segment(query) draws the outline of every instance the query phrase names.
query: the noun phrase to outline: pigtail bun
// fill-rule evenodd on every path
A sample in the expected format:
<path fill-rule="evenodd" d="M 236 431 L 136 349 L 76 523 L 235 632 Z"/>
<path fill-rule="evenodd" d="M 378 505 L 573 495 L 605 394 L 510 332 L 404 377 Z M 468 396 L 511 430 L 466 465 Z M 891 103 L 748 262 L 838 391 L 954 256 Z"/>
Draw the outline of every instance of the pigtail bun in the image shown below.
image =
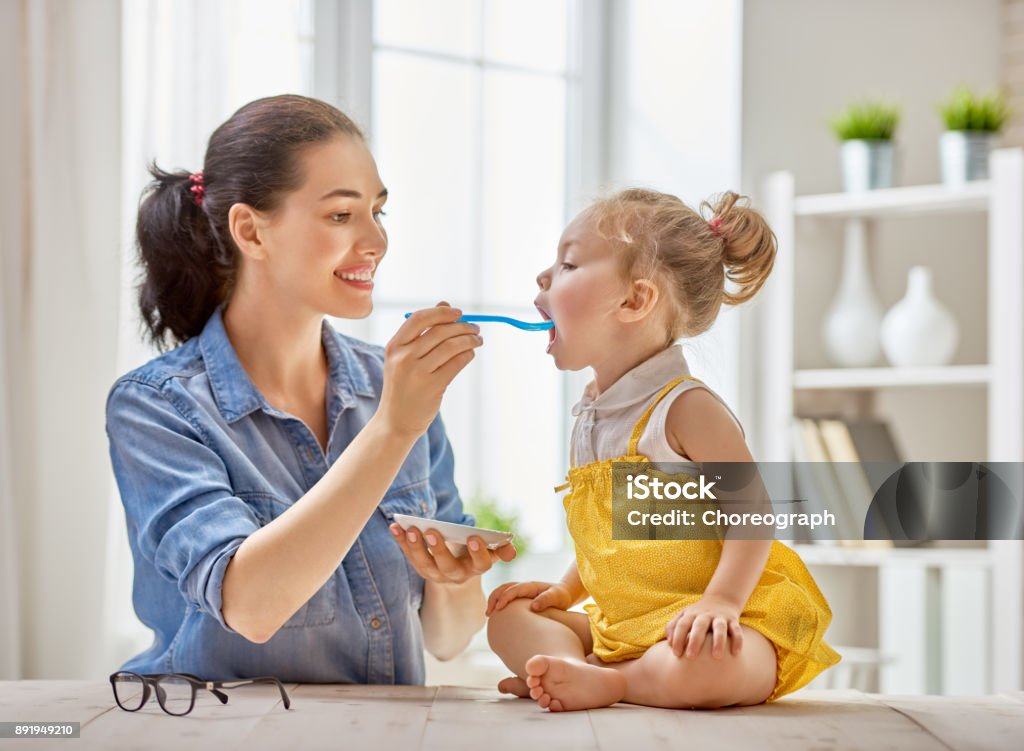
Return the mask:
<path fill-rule="evenodd" d="M 722 239 L 722 262 L 725 268 L 726 279 L 736 285 L 736 289 L 732 291 L 726 286 L 723 303 L 730 305 L 738 305 L 751 299 L 762 287 L 772 270 L 777 250 L 777 239 L 764 217 L 747 205 L 739 205 L 740 200 L 749 205 L 749 198 L 728 190 L 701 205 L 712 213 L 708 221 L 713 222 L 712 231 Z"/>

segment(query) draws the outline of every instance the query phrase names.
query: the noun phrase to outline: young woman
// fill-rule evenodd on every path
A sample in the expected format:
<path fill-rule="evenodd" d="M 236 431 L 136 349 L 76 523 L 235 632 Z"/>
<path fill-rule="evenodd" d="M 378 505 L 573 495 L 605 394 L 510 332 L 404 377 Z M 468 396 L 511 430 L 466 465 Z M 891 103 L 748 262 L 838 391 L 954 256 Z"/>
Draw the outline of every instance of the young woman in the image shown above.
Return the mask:
<path fill-rule="evenodd" d="M 324 102 L 297 96 L 277 96 L 246 104 L 211 135 L 202 171 L 171 173 L 156 168 L 139 210 L 137 231 L 142 273 L 139 302 L 149 336 L 158 346 L 179 345 L 117 380 L 107 399 L 107 431 L 135 565 L 134 604 L 139 617 L 156 635 L 153 644 L 122 667 L 137 672 L 187 672 L 220 680 L 266 674 L 301 682 L 423 683 L 423 646 L 442 659 L 458 654 L 484 622 L 485 603 L 479 577 L 496 561 L 515 557 L 511 544 L 492 552 L 474 538 L 466 555 L 454 558 L 437 532 L 404 532 L 391 518 L 397 512 L 470 524 L 453 481 L 453 456 L 438 411 L 443 392 L 483 343 L 475 326 L 456 322 L 461 313 L 443 303 L 409 317 L 384 350 L 337 333 L 324 317 L 363 318 L 372 311 L 373 280 L 388 248 L 382 217 L 387 193 L 359 129 L 343 114 Z"/>

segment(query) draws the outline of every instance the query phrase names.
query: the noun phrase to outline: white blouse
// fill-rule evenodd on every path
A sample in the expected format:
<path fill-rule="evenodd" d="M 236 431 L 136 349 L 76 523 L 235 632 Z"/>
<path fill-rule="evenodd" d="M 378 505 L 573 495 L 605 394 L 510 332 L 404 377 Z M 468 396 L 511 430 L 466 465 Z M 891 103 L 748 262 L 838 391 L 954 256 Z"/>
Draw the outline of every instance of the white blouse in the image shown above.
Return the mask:
<path fill-rule="evenodd" d="M 571 453 L 575 467 L 596 461 L 616 458 L 627 453 L 633 428 L 662 388 L 676 378 L 690 374 L 681 346 L 676 343 L 630 370 L 596 398 L 592 398 L 594 383 L 588 385 L 581 400 L 573 407 L 572 413 L 576 418 L 571 437 Z M 638 450 L 653 462 L 674 462 L 696 464 L 688 458 L 675 452 L 669 444 L 665 430 L 668 412 L 674 400 L 685 390 L 704 387 L 724 404 L 742 431 L 742 424 L 720 396 L 704 384 L 687 379 L 676 386 L 656 407 L 640 440 Z"/>

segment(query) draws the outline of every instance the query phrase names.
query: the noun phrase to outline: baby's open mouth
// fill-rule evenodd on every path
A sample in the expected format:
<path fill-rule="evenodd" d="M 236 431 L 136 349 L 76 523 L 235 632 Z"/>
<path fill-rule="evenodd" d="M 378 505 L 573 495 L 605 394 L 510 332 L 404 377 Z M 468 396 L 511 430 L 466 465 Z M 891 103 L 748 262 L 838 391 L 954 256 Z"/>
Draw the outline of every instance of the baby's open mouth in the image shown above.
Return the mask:
<path fill-rule="evenodd" d="M 548 330 L 549 338 L 549 343 L 546 351 L 550 351 L 557 337 L 557 327 L 553 327 Z M 541 308 L 537 305 L 537 309 L 545 321 L 552 320 L 550 316 Z"/>

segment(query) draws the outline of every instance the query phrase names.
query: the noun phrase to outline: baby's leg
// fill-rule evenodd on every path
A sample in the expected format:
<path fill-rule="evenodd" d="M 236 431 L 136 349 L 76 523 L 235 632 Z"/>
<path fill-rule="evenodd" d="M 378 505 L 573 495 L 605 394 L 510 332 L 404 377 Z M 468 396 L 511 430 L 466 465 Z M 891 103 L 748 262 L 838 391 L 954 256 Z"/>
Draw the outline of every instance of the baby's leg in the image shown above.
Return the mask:
<path fill-rule="evenodd" d="M 490 617 L 488 624 L 489 645 L 518 678 L 502 680 L 499 690 L 535 699 L 541 707 L 557 711 L 610 705 L 621 699 L 625 691 L 626 679 L 610 668 L 589 664 L 586 657 L 593 649 L 587 616 L 581 613 L 550 608 L 538 613 L 530 609 L 531 600 L 523 598 L 513 601 Z"/>
<path fill-rule="evenodd" d="M 706 638 L 699 656 L 687 658 L 675 656 L 665 640 L 657 642 L 638 659 L 617 663 L 604 663 L 591 656 L 590 661 L 616 670 L 628 679 L 624 702 L 667 708 L 712 708 L 763 703 L 775 687 L 777 656 L 774 648 L 768 639 L 750 627 L 742 626 L 743 634 L 743 647 L 737 656 L 728 651 L 720 658 L 711 657 L 711 638 Z"/>

